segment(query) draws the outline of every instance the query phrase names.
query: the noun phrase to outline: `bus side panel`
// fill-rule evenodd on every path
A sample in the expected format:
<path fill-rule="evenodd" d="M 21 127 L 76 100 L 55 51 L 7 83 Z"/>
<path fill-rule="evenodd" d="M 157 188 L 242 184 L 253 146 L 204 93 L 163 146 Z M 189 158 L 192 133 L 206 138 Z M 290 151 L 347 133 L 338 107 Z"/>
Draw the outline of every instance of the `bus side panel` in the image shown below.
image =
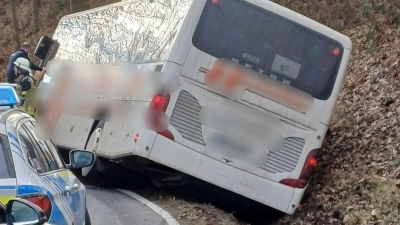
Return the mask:
<path fill-rule="evenodd" d="M 56 146 L 63 148 L 72 149 L 84 149 L 90 133 L 93 124 L 95 120 L 93 119 L 86 118 L 74 116 L 63 114 L 61 114 L 56 125 L 54 135 L 53 133 L 52 140 Z"/>
<path fill-rule="evenodd" d="M 139 133 L 144 128 L 143 123 L 139 122 L 137 117 L 132 113 L 132 118 L 135 123 L 130 126 L 106 122 L 102 129 L 102 133 L 100 137 L 96 153 L 101 156 L 112 159 L 132 155 L 138 155 L 146 157 L 146 154 L 142 154 L 143 152 L 136 145 L 134 139 L 135 135 Z M 159 62 L 157 63 L 146 63 L 137 65 L 139 68 L 150 71 L 155 71 L 172 74 L 179 74 L 182 68 L 182 66 L 169 62 Z M 133 107 L 144 108 L 148 108 L 152 99 L 149 99 L 145 101 L 136 101 L 132 100 L 127 102 L 123 104 L 129 104 Z M 171 100 L 166 112 L 167 115 L 171 115 L 176 97 L 177 96 L 176 92 L 171 93 Z M 177 139 L 179 134 L 171 125 L 169 129 Z"/>

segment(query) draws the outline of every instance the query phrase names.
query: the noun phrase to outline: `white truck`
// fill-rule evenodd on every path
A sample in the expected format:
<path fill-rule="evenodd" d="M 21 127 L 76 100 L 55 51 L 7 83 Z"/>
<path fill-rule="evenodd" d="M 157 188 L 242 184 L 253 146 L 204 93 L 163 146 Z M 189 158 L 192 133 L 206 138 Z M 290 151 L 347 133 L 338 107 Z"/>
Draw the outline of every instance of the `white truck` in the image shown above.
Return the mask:
<path fill-rule="evenodd" d="M 98 64 L 133 62 L 148 70 L 172 73 L 179 76 L 179 90 L 168 95 L 161 93 L 137 104 L 164 112 L 171 119 L 167 130 L 160 132 L 64 114 L 59 117 L 52 141 L 58 146 L 65 149 L 84 149 L 95 152 L 98 157 L 95 166 L 82 170 L 83 176 L 111 170 L 103 166 L 106 161 L 117 162 L 121 165 L 140 172 L 158 182 L 180 182 L 186 174 L 289 214 L 295 213 L 317 163 L 317 154 L 321 147 L 327 132 L 350 58 L 352 43 L 349 38 L 319 23 L 270 1 L 256 0 L 130 0 L 63 17 L 52 38 L 59 43 L 59 47 L 49 51 L 56 58 Z M 235 89 L 232 95 L 227 92 L 229 88 Z M 41 83 L 51 82 L 47 76 Z M 229 70 L 236 65 L 236 70 Z"/>

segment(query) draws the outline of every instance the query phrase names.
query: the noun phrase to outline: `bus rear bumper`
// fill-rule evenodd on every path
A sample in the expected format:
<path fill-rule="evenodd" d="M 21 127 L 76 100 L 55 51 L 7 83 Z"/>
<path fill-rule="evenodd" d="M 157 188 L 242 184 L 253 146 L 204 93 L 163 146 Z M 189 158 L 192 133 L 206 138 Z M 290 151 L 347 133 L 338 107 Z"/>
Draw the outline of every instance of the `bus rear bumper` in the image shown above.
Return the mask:
<path fill-rule="evenodd" d="M 180 144 L 170 140 L 160 135 L 156 135 L 154 141 L 146 138 L 148 146 L 147 151 L 137 149 L 132 154 L 143 152 L 139 154 L 153 161 L 164 165 L 215 185 L 271 207 L 288 214 L 293 214 L 298 207 L 305 189 L 296 189 L 252 174 L 232 166 L 225 162 L 217 160 L 199 152 L 188 148 Z M 141 133 L 139 139 L 143 136 Z"/>

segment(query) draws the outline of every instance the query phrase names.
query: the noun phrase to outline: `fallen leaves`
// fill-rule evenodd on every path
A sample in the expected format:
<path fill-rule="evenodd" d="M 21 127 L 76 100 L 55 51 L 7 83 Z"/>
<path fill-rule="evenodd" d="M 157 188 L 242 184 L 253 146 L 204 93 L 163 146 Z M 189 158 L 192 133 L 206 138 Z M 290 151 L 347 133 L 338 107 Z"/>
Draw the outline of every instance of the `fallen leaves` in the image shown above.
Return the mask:
<path fill-rule="evenodd" d="M 156 202 L 167 207 L 172 216 L 185 224 L 190 225 L 246 225 L 245 223 L 237 221 L 237 219 L 231 214 L 227 213 L 222 210 L 215 207 L 209 204 L 202 204 L 184 201 L 171 196 L 164 196 Z"/>
<path fill-rule="evenodd" d="M 397 99 L 400 95 L 400 68 L 399 59 L 400 45 L 394 45 L 392 41 L 400 43 L 400 28 L 391 24 L 381 28 L 385 30 L 392 36 L 381 36 L 379 45 L 374 52 L 368 52 L 364 37 L 367 35 L 367 26 L 363 25 L 349 29 L 343 32 L 352 38 L 354 46 L 353 54 L 337 105 L 331 125 L 331 134 L 326 137 L 316 174 L 307 191 L 309 198 L 304 200 L 302 207 L 294 216 L 288 216 L 282 219 L 278 224 L 339 224 L 354 225 L 387 224 L 391 225 L 400 224 L 400 158 L 398 151 L 400 144 L 400 129 L 399 125 L 400 113 L 400 104 Z M 323 207 L 316 208 L 316 204 Z"/>

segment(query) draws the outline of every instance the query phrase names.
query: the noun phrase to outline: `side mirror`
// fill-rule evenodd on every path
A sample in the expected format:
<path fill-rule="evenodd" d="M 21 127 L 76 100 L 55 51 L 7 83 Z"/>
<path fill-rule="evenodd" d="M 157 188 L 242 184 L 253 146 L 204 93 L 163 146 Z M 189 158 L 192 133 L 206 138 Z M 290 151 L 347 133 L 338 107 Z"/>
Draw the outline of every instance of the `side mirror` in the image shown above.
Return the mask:
<path fill-rule="evenodd" d="M 87 151 L 83 150 L 72 150 L 70 153 L 70 169 L 78 169 L 92 166 L 94 164 L 95 158 L 95 154 L 92 152 Z"/>
<path fill-rule="evenodd" d="M 32 225 L 44 225 L 47 219 L 45 213 L 41 208 L 30 202 L 26 200 L 22 199 L 14 198 L 16 199 L 11 199 L 8 203 L 6 207 L 6 215 L 7 225 L 23 225 L 27 224 Z"/>
<path fill-rule="evenodd" d="M 52 38 L 46 36 L 42 36 L 36 47 L 34 54 L 36 56 L 40 59 L 42 60 L 40 66 L 43 67 L 47 64 L 47 62 L 54 58 L 57 52 L 60 45 L 57 41 L 52 39 Z"/>

